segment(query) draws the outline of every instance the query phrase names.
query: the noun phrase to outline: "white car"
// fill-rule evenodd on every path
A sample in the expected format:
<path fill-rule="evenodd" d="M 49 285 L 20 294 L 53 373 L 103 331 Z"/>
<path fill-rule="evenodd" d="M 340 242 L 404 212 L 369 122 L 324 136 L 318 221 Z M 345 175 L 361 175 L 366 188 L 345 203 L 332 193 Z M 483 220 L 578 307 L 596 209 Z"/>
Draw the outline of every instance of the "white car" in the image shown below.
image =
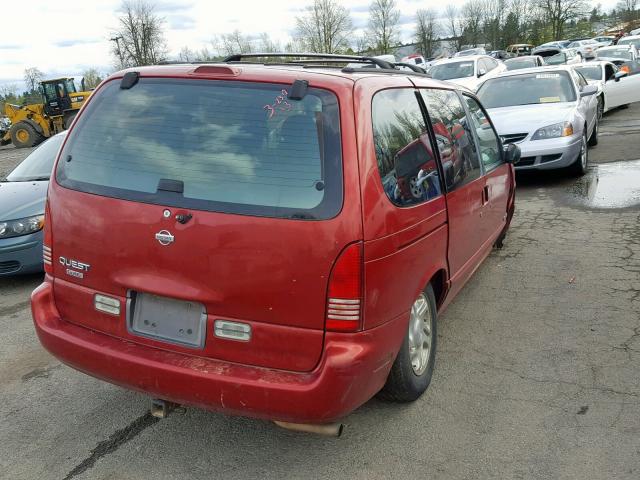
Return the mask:
<path fill-rule="evenodd" d="M 482 47 L 475 47 L 477 48 L 472 48 L 464 50 L 457 52 L 452 56 L 454 57 L 468 56 L 477 55 L 483 55 L 487 54 L 486 50 Z"/>
<path fill-rule="evenodd" d="M 507 68 L 502 61 L 493 58 L 487 55 L 475 55 L 464 57 L 458 57 L 439 61 L 432 66 L 428 72 L 434 79 L 449 81 L 475 91 L 483 81 L 507 70 Z"/>
<path fill-rule="evenodd" d="M 591 39 L 599 43 L 603 46 L 607 46 L 612 45 L 615 38 L 614 36 L 608 36 L 604 35 L 606 36 L 593 37 L 595 38 Z"/>
<path fill-rule="evenodd" d="M 597 49 L 604 45 L 592 39 L 582 40 L 573 42 L 568 45 L 567 49 L 572 49 L 578 53 L 583 59 L 591 59 L 595 58 L 596 53 L 595 53 Z"/>
<path fill-rule="evenodd" d="M 611 61 L 615 63 L 632 62 L 638 61 L 638 53 L 637 49 L 634 45 L 628 44 L 630 45 L 620 45 L 605 47 L 598 49 L 596 53 L 596 58 L 599 60 Z"/>
<path fill-rule="evenodd" d="M 640 35 L 629 35 L 631 36 L 626 36 L 621 38 L 617 43 L 618 46 L 627 45 L 631 45 L 635 46 L 636 49 L 640 50 Z"/>
<path fill-rule="evenodd" d="M 597 87 L 589 83 L 570 66 L 563 65 L 510 71 L 484 81 L 478 90 L 477 95 L 488 113 L 504 144 L 515 143 L 521 148 L 521 160 L 515 166 L 516 170 L 571 168 L 579 176 L 586 172 L 588 164 L 588 147 L 598 144 Z"/>
<path fill-rule="evenodd" d="M 596 61 L 574 66 L 575 69 L 583 75 L 589 84 L 597 85 L 599 87 L 598 102 L 598 113 L 601 118 L 603 113 L 612 109 L 635 102 L 640 102 L 640 75 L 634 75 L 628 76 L 627 72 L 620 71 L 616 65 L 607 61 Z"/>

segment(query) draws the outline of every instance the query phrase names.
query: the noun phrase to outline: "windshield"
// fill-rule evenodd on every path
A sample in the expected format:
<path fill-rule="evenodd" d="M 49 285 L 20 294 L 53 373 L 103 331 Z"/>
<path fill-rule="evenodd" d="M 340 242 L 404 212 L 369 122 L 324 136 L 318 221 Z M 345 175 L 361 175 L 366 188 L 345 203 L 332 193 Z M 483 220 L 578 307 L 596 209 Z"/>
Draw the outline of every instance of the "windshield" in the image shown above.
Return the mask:
<path fill-rule="evenodd" d="M 445 63 L 433 66 L 429 72 L 434 79 L 445 80 L 472 77 L 474 74 L 474 61 L 462 61 L 460 62 L 455 62 Z"/>
<path fill-rule="evenodd" d="M 338 102 L 333 93 L 310 87 L 302 100 L 288 99 L 290 85 L 221 81 L 183 80 L 141 78 L 132 89 L 120 89 L 118 81 L 112 81 L 103 88 L 81 116 L 62 154 L 66 160 L 57 169 L 57 180 L 64 186 L 85 192 L 149 203 L 230 213 L 302 219 L 332 218 L 342 206 L 342 168 Z"/>
<path fill-rule="evenodd" d="M 7 181 L 15 182 L 44 180 L 49 180 L 57 153 L 66 135 L 56 135 L 47 140 L 36 149 L 20 164 L 8 175 Z"/>
<path fill-rule="evenodd" d="M 631 60 L 632 56 L 631 51 L 627 48 L 617 48 L 613 49 L 601 49 L 596 51 L 596 56 L 599 58 L 621 58 Z"/>
<path fill-rule="evenodd" d="M 620 45 L 633 45 L 638 49 L 640 49 L 640 38 L 630 39 L 625 39 L 623 38 L 619 40 L 617 44 Z"/>
<path fill-rule="evenodd" d="M 595 66 L 580 66 L 575 69 L 580 72 L 587 80 L 602 80 L 603 75 L 602 72 L 602 68 L 597 65 Z"/>
<path fill-rule="evenodd" d="M 518 69 L 529 68 L 537 66 L 536 59 L 531 57 L 522 57 L 515 59 L 508 59 L 505 63 L 508 70 L 514 70 Z"/>
<path fill-rule="evenodd" d="M 551 103 L 572 102 L 576 100 L 576 95 L 571 81 L 567 72 L 548 72 L 532 73 L 489 79 L 478 89 L 478 96 L 486 108 L 496 108 L 521 105 Z"/>

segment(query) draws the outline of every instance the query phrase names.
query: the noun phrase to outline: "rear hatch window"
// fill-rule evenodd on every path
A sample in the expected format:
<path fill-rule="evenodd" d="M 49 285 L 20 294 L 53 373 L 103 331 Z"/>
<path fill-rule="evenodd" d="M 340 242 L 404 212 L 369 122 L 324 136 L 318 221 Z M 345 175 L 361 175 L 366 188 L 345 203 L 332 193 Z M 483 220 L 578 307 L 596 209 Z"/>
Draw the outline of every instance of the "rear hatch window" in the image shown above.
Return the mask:
<path fill-rule="evenodd" d="M 87 106 L 65 145 L 56 173 L 57 182 L 68 188 L 94 194 L 147 203 L 228 213 L 299 219 L 327 219 L 338 215 L 342 205 L 342 167 L 338 102 L 334 93 L 311 87 L 301 101 L 288 99 L 289 85 L 209 80 L 142 78 L 130 89 L 120 89 L 119 81 L 112 81 L 103 87 Z"/>

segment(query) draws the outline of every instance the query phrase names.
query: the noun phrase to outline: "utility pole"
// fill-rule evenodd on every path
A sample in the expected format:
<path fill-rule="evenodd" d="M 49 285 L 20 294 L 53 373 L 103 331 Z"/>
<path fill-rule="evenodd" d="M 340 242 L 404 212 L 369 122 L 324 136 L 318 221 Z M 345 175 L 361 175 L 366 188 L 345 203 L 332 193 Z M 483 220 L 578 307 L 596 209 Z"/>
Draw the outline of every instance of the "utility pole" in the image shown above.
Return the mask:
<path fill-rule="evenodd" d="M 116 46 L 116 55 L 117 55 L 120 62 L 120 68 L 124 68 L 126 66 L 124 60 L 124 55 L 120 46 L 120 40 L 123 40 L 122 36 L 119 36 L 119 35 L 111 38 L 110 37 L 110 41 L 115 42 Z"/>

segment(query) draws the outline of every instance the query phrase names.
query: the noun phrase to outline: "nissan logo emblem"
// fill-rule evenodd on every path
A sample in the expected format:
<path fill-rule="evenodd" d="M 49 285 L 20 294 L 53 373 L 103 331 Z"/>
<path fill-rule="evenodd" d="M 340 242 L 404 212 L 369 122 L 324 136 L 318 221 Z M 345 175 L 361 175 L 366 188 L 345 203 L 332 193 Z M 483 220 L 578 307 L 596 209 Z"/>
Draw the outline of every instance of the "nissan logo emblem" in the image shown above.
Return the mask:
<path fill-rule="evenodd" d="M 160 244 L 165 246 L 170 244 L 174 242 L 174 237 L 169 231 L 165 230 L 161 230 L 161 231 L 155 234 L 155 238 Z"/>

